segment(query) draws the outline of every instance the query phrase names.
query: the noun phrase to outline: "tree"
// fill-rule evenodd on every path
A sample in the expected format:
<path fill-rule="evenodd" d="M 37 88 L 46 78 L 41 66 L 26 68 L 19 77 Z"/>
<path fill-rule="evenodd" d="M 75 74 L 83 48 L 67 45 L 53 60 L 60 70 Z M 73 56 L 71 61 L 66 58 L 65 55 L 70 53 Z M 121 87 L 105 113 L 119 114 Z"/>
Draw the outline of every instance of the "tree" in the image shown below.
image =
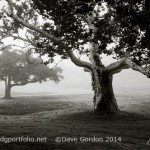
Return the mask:
<path fill-rule="evenodd" d="M 45 81 L 52 80 L 57 83 L 58 82 L 62 79 L 62 76 L 59 74 L 62 73 L 62 69 L 57 67 L 56 68 L 52 70 L 47 66 L 41 63 L 41 61 L 37 60 L 31 56 L 30 57 L 30 62 L 27 61 L 26 53 L 24 51 L 18 50 L 14 51 L 16 50 L 10 51 L 5 49 L 0 55 L 0 80 L 4 81 L 5 83 L 5 98 L 11 98 L 11 88 L 15 86 L 22 86 L 30 83 L 34 83 L 39 82 L 41 83 Z"/>
<path fill-rule="evenodd" d="M 51 59 L 56 55 L 60 55 L 63 59 L 68 58 L 77 66 L 85 68 L 85 70 L 91 73 L 92 79 L 92 84 L 94 92 L 94 98 L 95 112 L 100 113 L 118 113 L 119 111 L 113 90 L 112 82 L 114 74 L 118 73 L 125 69 L 131 68 L 136 71 L 140 72 L 150 78 L 150 52 L 149 47 L 150 39 L 149 35 L 150 29 L 149 24 L 150 20 L 149 16 L 150 12 L 149 4 L 148 0 L 133 0 L 129 1 L 127 0 L 123 1 L 119 0 L 89 0 L 85 1 L 79 0 L 56 0 L 58 1 L 51 0 L 49 1 L 35 0 L 18 3 L 11 0 L 6 0 L 8 3 L 8 10 L 3 10 L 7 15 L 7 19 L 9 19 L 8 27 L 10 23 L 16 30 L 15 32 L 24 27 L 28 29 L 31 38 L 36 51 L 42 55 L 47 53 Z M 116 62 L 106 66 L 102 62 L 102 57 L 105 56 L 112 55 Z M 89 61 L 85 62 L 80 58 L 83 54 L 89 57 Z M 39 20 L 37 16 L 43 17 L 43 21 Z M 13 20 L 9 21 L 11 17 Z M 13 33 L 11 29 L 11 35 Z M 111 45 L 115 43 L 115 46 Z M 27 40 L 30 42 L 28 37 Z M 75 52 L 79 55 L 78 57 Z"/>

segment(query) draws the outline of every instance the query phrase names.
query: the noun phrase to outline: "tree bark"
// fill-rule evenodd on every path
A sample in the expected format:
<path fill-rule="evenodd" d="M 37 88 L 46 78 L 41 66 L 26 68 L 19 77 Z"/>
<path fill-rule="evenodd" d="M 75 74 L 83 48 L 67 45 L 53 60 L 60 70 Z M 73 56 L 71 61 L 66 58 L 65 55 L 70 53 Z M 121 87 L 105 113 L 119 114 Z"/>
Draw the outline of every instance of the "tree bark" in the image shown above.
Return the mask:
<path fill-rule="evenodd" d="M 115 114 L 119 113 L 119 110 L 116 100 L 113 89 L 112 81 L 113 77 L 112 75 L 106 72 L 103 72 L 101 76 L 98 78 L 102 78 L 98 81 L 100 81 L 100 85 L 101 89 L 99 91 L 95 91 L 100 93 L 94 93 L 101 96 L 97 97 L 99 96 L 95 97 L 96 101 L 95 106 L 96 104 L 95 108 L 95 112 L 97 113 L 106 114 L 110 113 L 108 114 Z"/>
<path fill-rule="evenodd" d="M 8 79 L 6 79 L 5 84 L 5 94 L 4 98 L 9 99 L 11 98 L 11 77 L 8 77 Z"/>
<path fill-rule="evenodd" d="M 11 87 L 7 86 L 5 90 L 5 97 L 3 98 L 10 99 L 11 97 Z"/>

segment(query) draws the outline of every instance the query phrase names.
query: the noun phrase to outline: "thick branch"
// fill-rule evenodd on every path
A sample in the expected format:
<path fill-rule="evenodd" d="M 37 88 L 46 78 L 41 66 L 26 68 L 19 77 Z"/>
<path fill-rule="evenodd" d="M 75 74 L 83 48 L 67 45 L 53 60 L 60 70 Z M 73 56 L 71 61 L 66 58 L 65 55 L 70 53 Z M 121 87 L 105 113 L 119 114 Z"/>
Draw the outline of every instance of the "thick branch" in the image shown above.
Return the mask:
<path fill-rule="evenodd" d="M 131 68 L 127 65 L 125 65 L 125 66 L 116 70 L 110 73 L 112 74 L 116 74 L 120 72 L 125 69 L 127 69 Z"/>
<path fill-rule="evenodd" d="M 124 69 L 122 68 L 126 66 L 126 62 L 125 64 L 126 60 L 124 58 L 120 60 L 120 61 L 112 63 L 113 64 L 108 65 L 105 69 L 105 71 L 112 73 L 116 71 L 122 69 L 120 70 Z"/>
<path fill-rule="evenodd" d="M 150 67 L 146 67 L 144 68 L 138 65 L 128 58 L 123 58 L 123 59 L 117 62 L 111 64 L 106 67 L 105 70 L 106 71 L 113 74 L 116 73 L 120 72 L 121 70 L 130 68 L 136 71 L 140 72 L 145 75 L 149 78 L 150 76 Z"/>
<path fill-rule="evenodd" d="M 76 65 L 80 67 L 84 67 L 87 68 L 92 71 L 92 64 L 91 64 L 87 62 L 82 61 L 75 56 L 72 51 L 73 50 L 68 50 L 67 53 L 69 56 L 72 62 Z"/>

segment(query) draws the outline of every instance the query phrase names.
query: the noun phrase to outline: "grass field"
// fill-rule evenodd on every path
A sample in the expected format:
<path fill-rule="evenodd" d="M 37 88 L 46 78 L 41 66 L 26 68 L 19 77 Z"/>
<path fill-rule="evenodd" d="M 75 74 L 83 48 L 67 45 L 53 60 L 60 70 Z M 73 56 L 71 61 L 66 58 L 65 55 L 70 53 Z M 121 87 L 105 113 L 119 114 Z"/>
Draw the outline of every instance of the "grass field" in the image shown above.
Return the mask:
<path fill-rule="evenodd" d="M 146 144 L 150 137 L 150 94 L 143 94 L 121 93 L 117 94 L 118 104 L 120 109 L 123 113 L 122 115 L 114 116 L 96 116 L 93 112 L 92 95 L 59 95 L 35 97 L 18 97 L 11 100 L 0 99 L 0 138 L 12 137 L 31 137 L 29 138 L 46 137 L 46 142 L 15 142 L 5 143 L 0 139 L 0 150 L 59 150 L 146 150 L 150 149 L 150 145 Z M 56 137 L 60 137 L 63 142 L 55 142 Z M 94 138 L 100 141 L 88 141 Z M 68 140 L 73 139 L 69 142 L 65 142 Z M 77 139 L 77 142 L 74 140 Z"/>

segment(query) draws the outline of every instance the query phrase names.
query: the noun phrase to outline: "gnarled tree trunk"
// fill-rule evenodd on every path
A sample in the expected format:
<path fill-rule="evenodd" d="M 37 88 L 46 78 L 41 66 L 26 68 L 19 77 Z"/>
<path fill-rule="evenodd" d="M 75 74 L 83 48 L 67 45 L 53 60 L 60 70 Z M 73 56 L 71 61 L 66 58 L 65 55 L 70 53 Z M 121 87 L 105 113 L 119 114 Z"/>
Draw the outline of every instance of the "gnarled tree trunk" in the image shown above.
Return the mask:
<path fill-rule="evenodd" d="M 95 93 L 94 99 L 95 97 L 95 112 L 98 113 L 103 113 L 107 114 L 105 113 L 115 114 L 119 113 L 119 109 L 117 104 L 113 90 L 112 82 L 113 76 L 110 74 L 106 72 L 103 72 L 99 78 L 99 85 L 100 83 L 99 87 L 101 87 L 100 90 L 96 90 Z M 96 95 L 98 95 L 100 96 L 96 96 Z"/>

